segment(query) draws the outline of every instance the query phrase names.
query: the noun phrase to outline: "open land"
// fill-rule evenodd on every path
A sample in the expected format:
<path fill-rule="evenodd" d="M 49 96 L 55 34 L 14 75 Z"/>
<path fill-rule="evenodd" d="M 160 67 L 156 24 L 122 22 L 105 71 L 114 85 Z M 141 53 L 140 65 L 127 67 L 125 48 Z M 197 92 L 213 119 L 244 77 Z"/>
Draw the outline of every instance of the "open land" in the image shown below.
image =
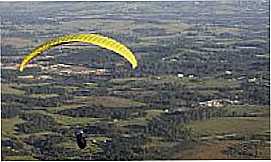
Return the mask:
<path fill-rule="evenodd" d="M 216 159 L 270 159 L 270 72 L 269 1 L 211 1 L 207 2 L 0 2 L 1 26 L 1 157 L 4 160 L 145 160 Z M 72 33 L 99 33 L 115 39 L 127 45 L 135 54 L 138 59 L 139 67 L 133 71 L 127 61 L 109 51 L 95 46 L 80 44 L 63 45 L 50 49 L 28 65 L 24 72 L 19 72 L 18 65 L 25 54 L 29 53 L 35 46 L 51 38 Z M 87 134 L 87 148 L 82 150 L 77 147 L 74 132 L 79 127 Z"/>

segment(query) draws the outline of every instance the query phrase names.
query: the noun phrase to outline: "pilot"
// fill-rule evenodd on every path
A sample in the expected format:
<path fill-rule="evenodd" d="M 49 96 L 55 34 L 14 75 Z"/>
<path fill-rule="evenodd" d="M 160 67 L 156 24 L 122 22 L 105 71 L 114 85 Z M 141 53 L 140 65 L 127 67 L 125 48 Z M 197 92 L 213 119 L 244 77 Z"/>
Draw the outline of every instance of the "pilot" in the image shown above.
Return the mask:
<path fill-rule="evenodd" d="M 78 130 L 77 132 L 76 130 L 75 137 L 76 135 L 77 145 L 78 145 L 80 149 L 84 149 L 85 148 L 87 144 L 86 143 L 86 139 L 85 139 L 83 130 Z"/>

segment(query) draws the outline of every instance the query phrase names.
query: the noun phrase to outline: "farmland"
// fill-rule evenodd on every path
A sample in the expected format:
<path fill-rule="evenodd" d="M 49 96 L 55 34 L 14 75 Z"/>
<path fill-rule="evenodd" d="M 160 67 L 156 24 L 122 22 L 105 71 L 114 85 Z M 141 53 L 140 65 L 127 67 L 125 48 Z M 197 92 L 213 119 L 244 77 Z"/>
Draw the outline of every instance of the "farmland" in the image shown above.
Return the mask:
<path fill-rule="evenodd" d="M 221 1 L 199 2 L 33 2 L 0 2 L 1 26 L 1 160 L 171 160 L 194 159 L 270 159 L 270 71 L 269 2 L 263 1 Z M 32 61 L 23 72 L 19 72 L 18 67 L 24 55 L 43 42 L 51 38 L 73 33 L 97 33 L 111 37 L 125 44 L 136 54 L 139 65 L 134 71 L 125 59 L 105 49 L 95 46 L 78 43 L 54 47 Z M 86 133 L 87 147 L 84 149 L 78 149 L 74 132 L 79 128 Z"/>

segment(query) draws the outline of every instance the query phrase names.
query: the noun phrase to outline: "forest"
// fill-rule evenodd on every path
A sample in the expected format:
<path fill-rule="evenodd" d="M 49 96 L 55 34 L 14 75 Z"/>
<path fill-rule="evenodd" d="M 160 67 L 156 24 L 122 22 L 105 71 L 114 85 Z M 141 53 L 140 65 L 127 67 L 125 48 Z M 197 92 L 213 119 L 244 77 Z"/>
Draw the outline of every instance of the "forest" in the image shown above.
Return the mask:
<path fill-rule="evenodd" d="M 211 1 L 209 2 L 60 2 L 25 2 L 17 3 L 1 2 L 0 11 L 2 20 L 1 37 L 1 160 L 161 160 L 236 159 L 270 159 L 270 72 L 269 1 Z M 32 61 L 22 73 L 17 69 L 23 57 L 41 43 L 53 37 L 72 33 L 100 33 L 124 43 L 131 49 L 138 59 L 138 67 L 134 70 L 125 59 L 106 49 L 84 44 L 63 45 L 49 50 Z M 87 145 L 86 149 L 80 149 L 76 143 L 75 132 L 81 128 L 86 136 Z"/>

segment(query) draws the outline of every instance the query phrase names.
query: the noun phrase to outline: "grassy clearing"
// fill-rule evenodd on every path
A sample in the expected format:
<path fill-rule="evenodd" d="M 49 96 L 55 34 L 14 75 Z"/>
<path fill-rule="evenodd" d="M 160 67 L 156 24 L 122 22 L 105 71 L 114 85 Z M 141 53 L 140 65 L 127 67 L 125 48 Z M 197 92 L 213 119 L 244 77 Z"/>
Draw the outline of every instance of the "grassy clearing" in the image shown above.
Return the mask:
<path fill-rule="evenodd" d="M 130 28 L 133 23 L 133 21 L 125 20 L 121 20 L 97 19 L 92 19 L 92 21 L 78 20 L 70 22 L 63 22 L 62 26 L 61 24 L 61 28 L 62 30 L 66 29 L 67 30 L 79 28 L 83 29 L 85 28 L 89 30 L 89 26 L 90 26 L 94 29 L 99 27 L 100 31 L 112 31 L 113 28 L 115 32 L 122 31 L 122 32 L 131 30 L 131 28 Z M 116 29 L 118 30 L 115 30 Z"/>
<path fill-rule="evenodd" d="M 160 85 L 164 83 L 172 83 L 180 81 L 180 79 L 176 76 L 171 75 L 167 75 L 165 76 L 159 76 L 159 80 L 158 77 L 150 76 L 151 77 L 134 78 L 119 79 L 115 79 L 111 80 L 112 83 L 117 84 L 122 86 L 127 85 L 131 86 L 132 84 L 136 84 L 140 85 L 140 84 L 145 88 L 144 82 L 150 85 Z"/>
<path fill-rule="evenodd" d="M 86 104 L 90 104 L 99 106 L 115 108 L 126 107 L 136 107 L 145 106 L 145 104 L 143 103 L 138 102 L 128 99 L 120 98 L 120 97 L 102 96 L 84 96 L 82 97 L 75 97 L 74 101 Z"/>
<path fill-rule="evenodd" d="M 270 59 L 270 54 L 268 53 L 266 54 L 260 55 L 256 55 L 256 57 L 268 59 Z"/>
<path fill-rule="evenodd" d="M 72 86 L 68 85 L 70 86 L 60 84 L 50 83 L 36 83 L 32 84 L 21 84 L 20 86 L 27 88 L 30 87 L 43 87 L 58 88 L 63 88 L 68 91 L 72 91 L 78 89 L 78 87 L 76 86 Z"/>
<path fill-rule="evenodd" d="M 210 119 L 212 120 L 200 121 L 195 121 L 188 125 L 198 133 L 201 135 L 207 135 L 226 134 L 230 134 L 235 133 L 241 135 L 246 136 L 264 133 L 265 132 L 269 129 L 270 125 L 270 121 L 269 117 L 226 117 L 228 118 Z"/>
<path fill-rule="evenodd" d="M 127 82 L 134 81 L 146 80 L 148 78 L 143 77 L 139 78 L 138 76 L 138 78 L 134 77 L 129 77 L 131 78 L 127 78 L 115 79 L 111 79 L 110 82 L 114 84 L 121 84 L 119 85 L 124 84 Z"/>
<path fill-rule="evenodd" d="M 1 129 L 2 137 L 7 137 L 14 136 L 16 132 L 14 129 L 15 129 L 15 125 L 18 124 L 22 123 L 25 121 L 23 120 L 18 117 L 13 117 L 15 118 L 1 119 Z"/>
<path fill-rule="evenodd" d="M 242 159 L 242 156 L 243 155 L 229 155 L 225 154 L 225 150 L 229 150 L 229 147 L 233 148 L 237 146 L 236 145 L 240 144 L 240 141 L 236 140 L 228 140 L 224 141 L 213 141 L 202 143 L 196 147 L 191 149 L 188 149 L 176 154 L 174 158 L 175 159 L 187 159 L 200 160 L 204 159 L 208 160 L 221 159 L 225 160 L 226 159 Z M 243 158 L 248 159 L 257 159 L 261 160 L 265 159 L 270 159 L 270 148 L 263 145 L 257 145 L 257 157 L 253 156 L 249 157 L 243 157 Z"/>
<path fill-rule="evenodd" d="M 33 94 L 29 96 L 35 98 L 40 98 L 44 99 L 53 97 L 57 97 L 60 95 L 56 94 Z"/>
<path fill-rule="evenodd" d="M 117 126 L 121 126 L 122 127 L 130 125 L 146 125 L 147 123 L 147 122 L 146 118 L 132 118 L 134 119 L 124 120 L 118 120 L 114 122 Z"/>
<path fill-rule="evenodd" d="M 147 110 L 145 111 L 147 114 L 145 118 L 149 120 L 150 120 L 155 117 L 160 115 L 160 114 L 164 112 L 163 110 L 157 110 L 153 109 L 155 110 Z"/>
<path fill-rule="evenodd" d="M 89 123 L 97 122 L 103 118 L 97 118 L 81 117 L 72 117 L 64 115 L 54 114 L 41 110 L 32 110 L 31 112 L 41 113 L 42 114 L 53 117 L 56 122 L 61 125 L 67 126 L 80 125 L 85 125 Z"/>
<path fill-rule="evenodd" d="M 221 34 L 220 33 L 228 32 L 232 33 L 236 33 L 240 32 L 240 29 L 239 28 L 229 27 L 208 27 L 209 31 L 217 33 Z"/>
<path fill-rule="evenodd" d="M 59 111 L 71 109 L 85 105 L 83 104 L 68 104 L 66 105 L 62 105 L 59 107 L 49 107 L 45 110 L 49 113 L 57 113 Z"/>
<path fill-rule="evenodd" d="M 189 159 L 193 160 L 198 159 L 198 160 L 209 159 L 213 159 L 211 160 L 218 159 L 227 159 L 231 158 L 232 160 L 232 157 L 229 157 L 223 153 L 225 149 L 229 148 L 228 147 L 233 145 L 237 143 L 237 141 L 222 141 L 219 143 L 210 143 L 202 144 L 194 148 L 185 150 L 175 155 L 174 159 Z"/>
<path fill-rule="evenodd" d="M 194 78 L 196 79 L 192 79 L 185 77 L 183 78 L 179 78 L 179 84 L 181 84 L 188 87 L 189 88 L 202 88 L 206 89 L 219 88 L 234 88 L 239 87 L 239 83 L 236 81 L 226 79 L 218 78 L 220 79 L 208 78 L 200 79 Z"/>
<path fill-rule="evenodd" d="M 97 87 L 98 84 L 96 83 L 89 82 L 91 83 L 84 83 L 84 86 L 87 88 L 92 88 Z"/>
<path fill-rule="evenodd" d="M 146 150 L 148 152 L 154 152 L 159 151 L 161 154 L 166 155 L 165 152 L 170 153 L 168 152 L 174 151 L 170 149 L 173 149 L 171 148 L 177 145 L 177 143 L 173 141 L 167 141 L 165 138 L 161 137 L 156 137 L 150 136 L 144 144 L 143 146 L 144 150 Z M 172 157 L 169 158 L 172 159 Z"/>
<path fill-rule="evenodd" d="M 259 113 L 263 114 L 267 116 L 270 114 L 270 107 L 268 106 L 264 106 L 248 105 L 229 105 L 224 108 L 229 112 L 234 112 L 242 114 L 245 113 Z"/>
<path fill-rule="evenodd" d="M 134 27 L 136 28 L 140 28 L 144 29 L 153 28 L 165 29 L 167 33 L 173 33 L 182 32 L 191 27 L 191 25 L 187 24 L 174 21 L 166 20 L 160 20 L 160 22 L 164 22 L 159 24 L 149 23 L 139 23 Z"/>
<path fill-rule="evenodd" d="M 204 96 L 213 96 L 219 93 L 219 91 L 215 90 L 200 90 L 202 91 L 197 91 L 198 94 Z"/>
<path fill-rule="evenodd" d="M 72 117 L 61 115 L 53 114 L 55 115 L 52 115 L 56 121 L 58 123 L 66 126 L 79 125 L 85 125 L 89 123 L 93 123 L 97 122 L 102 119 L 101 118 L 97 118 L 81 117 Z"/>
<path fill-rule="evenodd" d="M 26 138 L 27 138 L 31 136 L 42 136 L 47 135 L 58 134 L 56 132 L 46 131 L 42 132 L 28 134 L 21 134 L 17 136 L 21 139 Z"/>
<path fill-rule="evenodd" d="M 225 79 L 214 79 L 210 78 L 212 79 L 205 79 L 199 82 L 199 87 L 206 88 L 236 88 L 240 86 L 238 82 L 236 81 Z"/>
<path fill-rule="evenodd" d="M 2 39 L 3 46 L 9 45 L 13 46 L 17 48 L 23 48 L 32 44 L 32 40 L 27 39 L 18 37 L 3 37 Z"/>
<path fill-rule="evenodd" d="M 76 141 L 74 140 L 68 140 L 68 141 L 60 143 L 55 146 L 57 146 L 65 148 L 69 148 L 74 149 L 77 145 Z"/>
<path fill-rule="evenodd" d="M 34 157 L 27 155 L 23 155 L 21 156 L 6 156 L 4 160 L 17 161 L 34 161 L 39 160 L 34 158 Z"/>
<path fill-rule="evenodd" d="M 1 93 L 4 94 L 11 94 L 20 95 L 24 95 L 24 91 L 23 90 L 19 90 L 12 87 L 14 86 L 10 84 L 6 84 L 2 83 L 1 86 Z"/>
<path fill-rule="evenodd" d="M 111 80 L 111 83 L 115 84 L 113 88 L 129 88 L 133 87 L 140 88 L 146 90 L 146 87 L 150 87 L 154 86 L 155 87 L 160 86 L 164 84 L 171 84 L 175 86 L 176 87 L 185 87 L 193 89 L 210 89 L 207 91 L 209 91 L 216 88 L 239 88 L 240 84 L 236 81 L 227 79 L 220 78 L 216 79 L 212 78 L 201 78 L 201 79 L 196 76 L 194 78 L 190 78 L 186 75 L 187 76 L 180 78 L 176 76 L 178 75 L 162 75 L 160 76 L 153 76 L 141 78 L 133 79 L 135 78 L 123 79 L 117 79 Z M 216 91 L 213 91 L 209 93 L 216 93 Z"/>
<path fill-rule="evenodd" d="M 96 142 L 104 142 L 106 140 L 111 140 L 111 138 L 103 136 L 98 136 L 94 137 L 89 137 L 89 140 L 96 140 Z"/>

